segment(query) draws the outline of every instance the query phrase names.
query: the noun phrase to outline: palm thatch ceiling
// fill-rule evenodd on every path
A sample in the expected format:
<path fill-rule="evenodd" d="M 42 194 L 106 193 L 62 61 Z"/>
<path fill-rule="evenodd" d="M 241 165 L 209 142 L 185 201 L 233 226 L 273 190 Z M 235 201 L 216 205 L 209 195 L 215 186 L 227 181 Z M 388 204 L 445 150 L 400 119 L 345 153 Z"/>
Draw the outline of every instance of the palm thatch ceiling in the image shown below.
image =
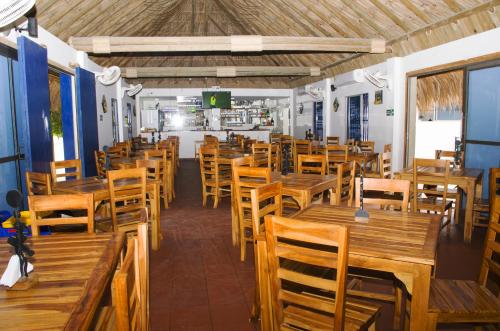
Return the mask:
<path fill-rule="evenodd" d="M 320 66 L 325 77 L 361 66 L 380 62 L 391 56 L 400 56 L 500 26 L 500 0 L 241 0 L 38 0 L 36 5 L 39 24 L 66 42 L 70 36 L 211 36 L 238 35 L 343 37 L 362 38 L 384 38 L 393 50 L 392 54 L 315 53 L 290 53 L 240 54 L 234 55 L 218 53 L 154 54 L 123 54 L 108 56 L 93 56 L 93 60 L 104 66 L 112 65 L 141 67 L 168 66 Z M 200 87 L 216 85 L 231 87 L 287 87 L 300 85 L 319 78 L 275 77 L 248 77 L 244 78 L 199 78 L 187 79 L 179 78 L 136 80 L 148 86 L 175 87 Z"/>

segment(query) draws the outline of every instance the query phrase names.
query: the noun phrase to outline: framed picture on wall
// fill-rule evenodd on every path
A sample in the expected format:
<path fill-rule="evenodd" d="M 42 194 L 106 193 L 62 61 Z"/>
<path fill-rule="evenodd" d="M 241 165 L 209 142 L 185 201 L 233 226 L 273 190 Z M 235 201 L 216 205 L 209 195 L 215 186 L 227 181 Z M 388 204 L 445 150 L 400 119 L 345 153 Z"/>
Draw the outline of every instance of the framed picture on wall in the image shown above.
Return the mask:
<path fill-rule="evenodd" d="M 383 90 L 379 90 L 375 92 L 375 97 L 374 104 L 382 104 L 383 102 Z"/>

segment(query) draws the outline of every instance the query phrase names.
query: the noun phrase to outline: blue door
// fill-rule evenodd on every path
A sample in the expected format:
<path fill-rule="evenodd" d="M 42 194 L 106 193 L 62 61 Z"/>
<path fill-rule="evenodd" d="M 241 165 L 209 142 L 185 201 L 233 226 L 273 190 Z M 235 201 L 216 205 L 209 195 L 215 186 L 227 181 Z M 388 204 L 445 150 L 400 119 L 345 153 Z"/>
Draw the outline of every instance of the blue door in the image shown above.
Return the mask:
<path fill-rule="evenodd" d="M 483 190 L 483 197 L 485 198 L 489 195 L 488 184 L 488 179 L 489 168 L 496 167 L 500 167 L 500 65 L 467 70 L 467 110 L 465 128 L 465 166 L 469 168 L 479 168 L 484 169 Z"/>
<path fill-rule="evenodd" d="M 348 139 L 353 139 L 357 141 L 361 140 L 361 96 L 361 95 L 348 97 L 347 107 L 348 105 L 347 114 L 348 114 L 347 118 L 348 122 L 347 129 L 348 130 L 347 135 Z"/>
<path fill-rule="evenodd" d="M 313 126 L 314 134 L 316 139 L 323 140 L 323 102 L 314 102 L 314 106 L 313 104 L 314 109 Z"/>
<path fill-rule="evenodd" d="M 52 136 L 50 126 L 50 105 L 49 90 L 47 50 L 25 37 L 19 37 L 17 41 L 18 49 L 18 59 L 19 89 L 19 111 L 23 122 L 18 122 L 24 141 L 23 143 L 27 169 L 32 171 L 45 172 L 50 172 L 50 163 L 53 159 L 52 140 Z"/>
<path fill-rule="evenodd" d="M 76 72 L 76 89 L 78 122 L 79 154 L 82 161 L 82 170 L 85 177 L 93 176 L 97 176 L 97 171 L 94 158 L 94 151 L 99 150 L 97 112 L 96 101 L 95 78 L 93 73 L 77 67 Z"/>
<path fill-rule="evenodd" d="M 63 132 L 64 152 L 65 160 L 70 160 L 76 158 L 75 147 L 74 122 L 73 111 L 72 88 L 72 84 L 71 80 L 72 78 L 69 74 L 61 73 L 59 74 L 60 81 L 61 109 L 62 130 Z"/>

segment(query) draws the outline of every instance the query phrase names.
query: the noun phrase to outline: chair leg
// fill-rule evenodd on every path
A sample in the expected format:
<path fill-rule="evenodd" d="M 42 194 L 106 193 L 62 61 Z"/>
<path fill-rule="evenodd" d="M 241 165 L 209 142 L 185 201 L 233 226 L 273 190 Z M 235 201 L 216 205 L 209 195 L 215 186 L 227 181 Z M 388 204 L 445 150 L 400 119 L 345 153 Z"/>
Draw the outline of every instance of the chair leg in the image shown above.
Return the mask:
<path fill-rule="evenodd" d="M 214 194 L 214 202 L 213 207 L 214 209 L 218 207 L 219 200 L 219 196 L 220 192 L 218 187 L 214 187 L 213 190 L 215 191 Z"/>
<path fill-rule="evenodd" d="M 206 207 L 207 197 L 206 187 L 204 186 L 203 185 L 202 194 L 202 206 L 205 207 Z"/>
<path fill-rule="evenodd" d="M 401 309 L 403 293 L 402 295 L 402 289 L 396 284 L 394 284 L 395 288 L 395 306 L 394 310 L 393 327 L 395 329 L 400 329 L 401 315 L 402 310 Z"/>
<path fill-rule="evenodd" d="M 376 331 L 377 329 L 376 321 L 375 321 L 368 327 L 368 331 Z"/>
<path fill-rule="evenodd" d="M 240 220 L 240 243 L 240 259 L 242 262 L 245 261 L 246 257 L 246 241 L 245 228 Z"/>

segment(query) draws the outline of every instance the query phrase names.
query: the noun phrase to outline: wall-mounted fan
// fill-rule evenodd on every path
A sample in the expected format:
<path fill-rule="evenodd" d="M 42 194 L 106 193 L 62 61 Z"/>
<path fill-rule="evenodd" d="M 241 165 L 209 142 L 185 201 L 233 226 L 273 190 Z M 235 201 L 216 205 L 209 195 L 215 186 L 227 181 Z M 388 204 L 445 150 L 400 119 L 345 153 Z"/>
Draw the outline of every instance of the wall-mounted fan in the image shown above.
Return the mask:
<path fill-rule="evenodd" d="M 119 67 L 117 66 L 113 66 L 106 68 L 100 73 L 96 73 L 96 77 L 101 84 L 106 85 L 106 86 L 111 85 L 117 82 L 121 76 L 121 71 Z"/>
<path fill-rule="evenodd" d="M 379 88 L 381 88 L 385 87 L 390 88 L 389 85 L 390 80 L 388 76 L 389 75 L 384 74 L 379 71 L 378 71 L 374 73 L 370 73 L 367 71 L 365 71 L 364 74 L 367 81 Z"/>
<path fill-rule="evenodd" d="M 142 84 L 139 84 L 135 85 L 131 85 L 127 88 L 124 88 L 123 91 L 124 95 L 126 93 L 129 97 L 133 97 L 141 91 L 143 87 Z"/>
<path fill-rule="evenodd" d="M 14 22 L 23 16 L 31 10 L 35 4 L 35 0 L 2 0 L 0 3 L 0 28 L 5 27 Z"/>
<path fill-rule="evenodd" d="M 321 88 L 315 88 L 311 86 L 307 85 L 305 88 L 305 93 L 315 99 L 320 100 L 318 99 L 323 99 L 324 97 L 323 89 Z"/>

